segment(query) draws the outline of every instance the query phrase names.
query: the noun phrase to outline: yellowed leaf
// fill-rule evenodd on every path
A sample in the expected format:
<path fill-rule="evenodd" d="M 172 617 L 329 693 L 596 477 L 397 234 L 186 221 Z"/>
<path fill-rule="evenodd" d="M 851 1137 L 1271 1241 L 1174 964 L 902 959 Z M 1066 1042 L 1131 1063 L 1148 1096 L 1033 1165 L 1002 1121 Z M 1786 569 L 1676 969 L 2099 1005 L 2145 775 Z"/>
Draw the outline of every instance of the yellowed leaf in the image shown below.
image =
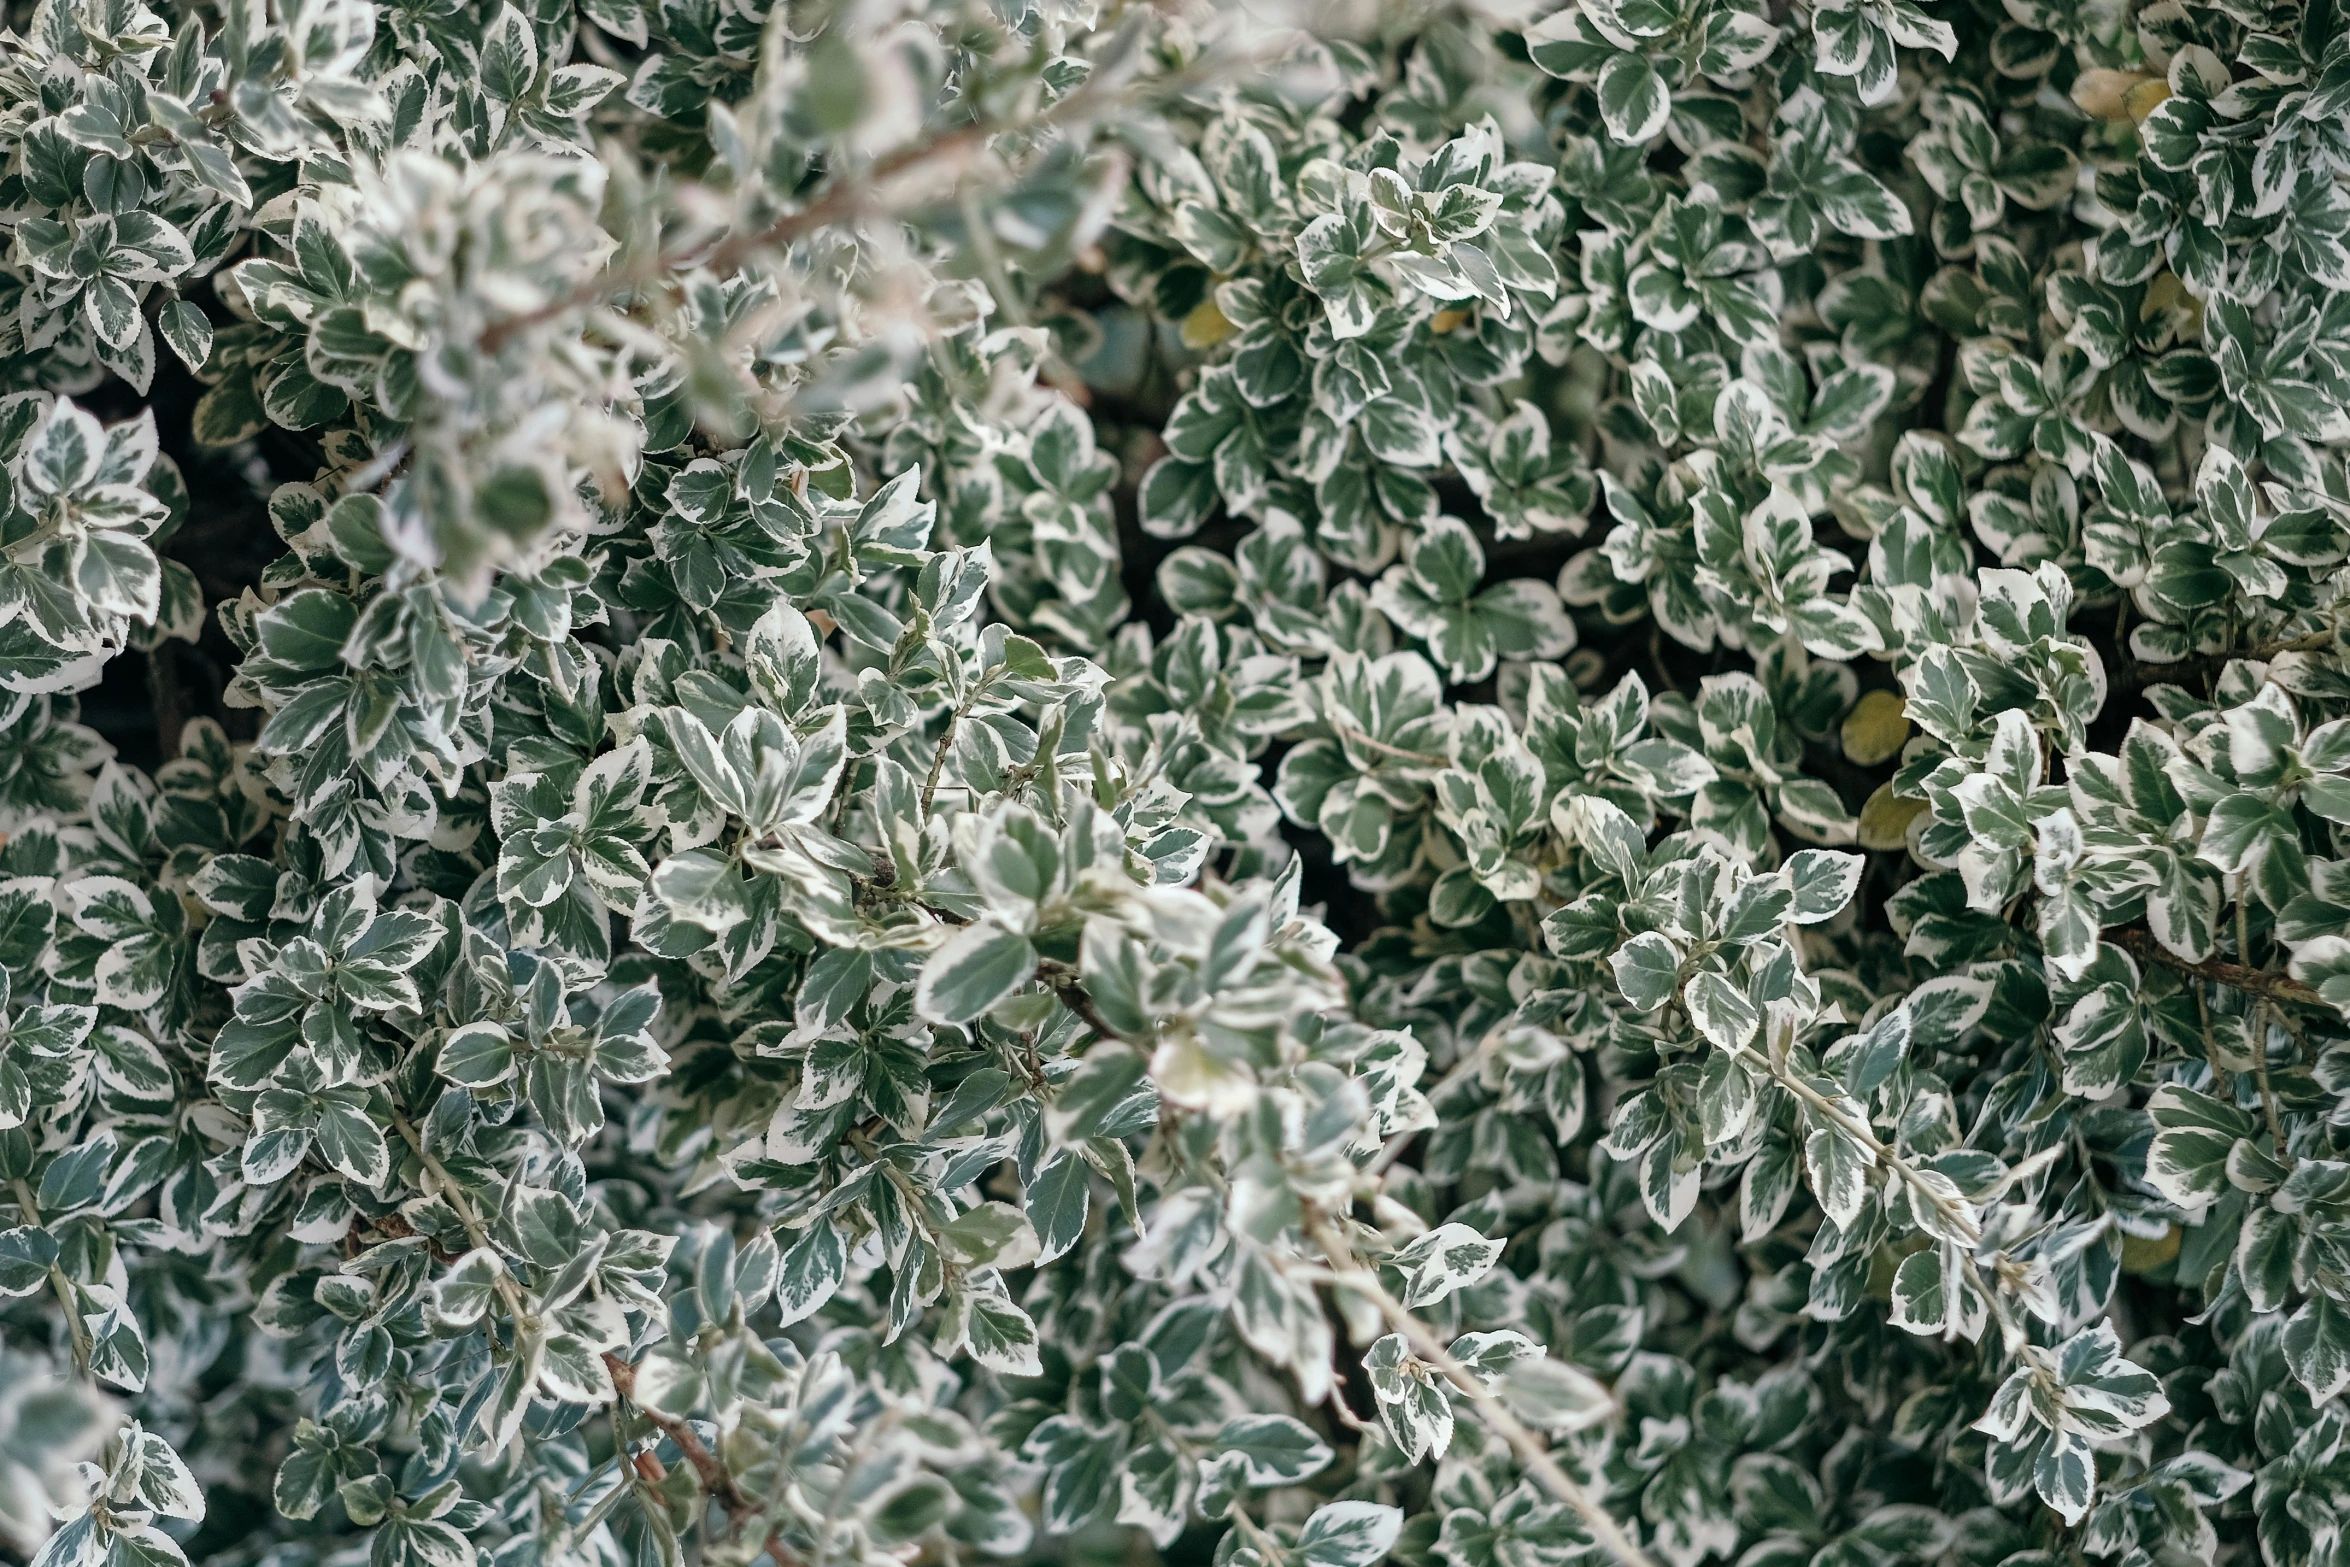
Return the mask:
<path fill-rule="evenodd" d="M 1210 348 L 1232 334 L 1234 328 L 1212 296 L 1201 301 L 1182 321 L 1179 329 L 1182 342 L 1191 349 L 1202 350 Z"/>
<path fill-rule="evenodd" d="M 2083 71 L 2076 79 L 2071 90 L 2071 98 L 2083 112 L 2099 119 L 2117 122 L 2130 117 L 2125 101 L 2127 93 L 2151 79 L 2144 72 L 2098 68 Z"/>
<path fill-rule="evenodd" d="M 1858 821 L 1858 841 L 1863 848 L 1874 850 L 1897 850 L 1906 847 L 1909 825 L 1927 809 L 1926 801 L 1897 798 L 1889 783 L 1879 787 L 1864 804 Z"/>
<path fill-rule="evenodd" d="M 2158 78 L 2142 82 L 2124 94 L 2124 107 L 2132 120 L 2141 123 L 2171 95 L 2167 82 Z"/>
<path fill-rule="evenodd" d="M 2143 1239 L 2125 1232 L 2122 1238 L 2121 1265 L 2124 1271 L 2133 1274 L 2144 1274 L 2160 1268 L 2176 1258 L 2181 1248 L 2183 1233 L 2180 1226 L 2174 1223 L 2167 1227 L 2163 1235 L 2152 1239 Z"/>
<path fill-rule="evenodd" d="M 1865 692 L 1842 722 L 1841 738 L 1846 757 L 1860 766 L 1873 766 L 1897 756 L 1909 737 L 1912 728 L 1906 717 L 1906 700 L 1897 692 L 1879 689 Z"/>

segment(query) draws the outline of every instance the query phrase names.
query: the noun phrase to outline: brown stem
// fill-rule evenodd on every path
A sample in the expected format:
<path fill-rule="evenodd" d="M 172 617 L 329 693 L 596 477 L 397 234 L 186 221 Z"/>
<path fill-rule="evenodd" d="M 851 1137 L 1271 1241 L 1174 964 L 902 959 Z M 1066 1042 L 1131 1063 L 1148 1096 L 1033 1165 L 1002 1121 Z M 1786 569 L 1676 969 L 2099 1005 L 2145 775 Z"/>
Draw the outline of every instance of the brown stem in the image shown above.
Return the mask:
<path fill-rule="evenodd" d="M 635 1400 L 635 1365 L 607 1351 L 601 1357 L 618 1395 L 627 1401 L 678 1448 L 696 1472 L 705 1494 L 719 1501 L 736 1524 L 760 1514 L 760 1508 L 742 1492 L 724 1466 L 686 1423 L 655 1412 Z M 485 1225 L 474 1211 L 461 1186 L 431 1152 L 404 1116 L 394 1113 L 394 1127 L 423 1164 L 431 1183 L 451 1205 L 476 1247 L 490 1247 Z M 512 1277 L 501 1266 L 495 1284 L 519 1327 L 527 1323 L 526 1303 Z M 795 1554 L 787 1550 L 772 1529 L 765 1535 L 764 1548 L 778 1567 L 802 1567 Z"/>
<path fill-rule="evenodd" d="M 868 209 L 877 186 L 924 165 L 978 154 L 995 135 L 1034 131 L 1082 119 L 1104 108 L 1127 79 L 1124 72 L 1099 67 L 1082 87 L 1034 114 L 958 127 L 882 156 L 863 169 L 843 171 L 832 187 L 807 206 L 781 217 L 764 231 L 732 235 L 705 249 L 697 246 L 659 253 L 627 267 L 605 271 L 551 302 L 489 324 L 480 339 L 483 350 L 494 353 L 513 335 L 690 268 L 703 268 L 722 275 L 732 272 L 760 251 L 787 244 Z M 1254 58 L 1204 55 L 1187 67 L 1146 83 L 1154 95 L 1173 96 L 1229 72 L 1239 74 Z"/>
<path fill-rule="evenodd" d="M 158 747 L 166 759 L 180 754 L 182 733 L 191 715 L 188 695 L 180 679 L 173 639 L 165 637 L 147 654 L 147 669 L 151 707 Z"/>
<path fill-rule="evenodd" d="M 1431 1326 L 1405 1308 L 1356 1255 L 1327 1216 L 1308 1207 L 1305 1229 L 1346 1288 L 1370 1302 L 1393 1331 L 1403 1335 L 1415 1357 L 1431 1366 L 1466 1397 L 1487 1429 L 1502 1438 L 1541 1485 L 1578 1515 L 1600 1545 L 1623 1567 L 1654 1567 L 1650 1559 L 1613 1516 L 1561 1466 L 1542 1437 L 1519 1419 L 1488 1387 L 1457 1360 Z"/>
<path fill-rule="evenodd" d="M 495 353 L 514 335 L 691 268 L 701 267 L 723 276 L 732 272 L 759 251 L 785 245 L 852 216 L 865 206 L 877 184 L 933 160 L 977 149 L 986 134 L 982 127 L 968 125 L 886 155 L 860 174 L 846 177 L 809 205 L 783 217 L 762 231 L 733 235 L 713 246 L 667 251 L 615 271 L 604 271 L 548 303 L 489 324 L 480 340 L 484 351 Z"/>
<path fill-rule="evenodd" d="M 74 1365 L 77 1372 L 87 1378 L 94 1348 L 89 1331 L 77 1304 L 74 1285 L 60 1264 L 51 1261 L 47 1269 L 48 1278 L 67 1323 Z M 19 1178 L 12 1183 L 23 1218 L 28 1225 L 37 1226 L 42 1222 L 36 1193 L 27 1180 Z"/>
<path fill-rule="evenodd" d="M 1432 767 L 1449 767 L 1451 763 L 1448 757 L 1404 749 L 1383 742 L 1352 726 L 1333 721 L 1330 727 L 1343 738 L 1351 740 L 1376 752 Z"/>
<path fill-rule="evenodd" d="M 635 1366 L 616 1354 L 607 1351 L 601 1356 L 617 1392 L 680 1451 L 696 1474 L 706 1495 L 719 1502 L 736 1524 L 760 1514 L 758 1505 L 745 1496 L 726 1468 L 685 1422 L 653 1411 L 635 1400 Z M 763 1548 L 779 1567 L 798 1567 L 799 1559 L 783 1545 L 777 1533 L 771 1530 L 765 1536 Z"/>
<path fill-rule="evenodd" d="M 2333 645 L 2338 632 L 2331 626 L 2319 632 L 2214 654 L 2193 654 L 2171 663 L 2143 664 L 2128 655 L 2126 647 L 2120 648 L 2127 680 L 2119 683 L 2134 691 L 2158 683 L 2182 683 L 2189 679 L 2221 673 L 2229 662 L 2241 660 L 2266 661 L 2286 653 L 2315 651 Z"/>
<path fill-rule="evenodd" d="M 2168 951 L 2147 931 L 2134 926 L 2106 929 L 2101 937 L 2146 961 L 2269 1001 L 2330 1009 L 2315 989 L 2284 973 L 2216 959 L 2191 961 Z"/>
<path fill-rule="evenodd" d="M 635 1365 L 610 1351 L 601 1356 L 617 1392 L 677 1447 L 700 1478 L 704 1491 L 736 1514 L 751 1508 L 722 1464 L 685 1422 L 663 1415 L 641 1405 L 635 1399 Z"/>
<path fill-rule="evenodd" d="M 1124 1036 L 1103 1018 L 1075 969 L 1052 960 L 1045 960 L 1039 964 L 1035 977 L 1053 991 L 1064 1007 L 1077 1016 L 1102 1039 L 1123 1040 Z"/>
<path fill-rule="evenodd" d="M 2255 1006 L 2250 1031 L 2256 1084 L 2261 1100 L 2274 1154 L 2280 1160 L 2287 1159 L 2286 1142 L 2269 1077 L 2267 1058 L 2267 1007 Z"/>
<path fill-rule="evenodd" d="M 920 814 L 927 820 L 931 812 L 935 793 L 961 722 L 966 715 L 970 701 L 968 697 L 950 709 L 919 797 Z"/>
<path fill-rule="evenodd" d="M 1435 1084 L 1424 1091 L 1423 1097 L 1433 1106 L 1438 1097 L 1472 1074 L 1481 1070 L 1486 1056 L 1506 1035 L 1506 1030 L 1496 1027 L 1472 1050 L 1454 1063 Z M 1424 1127 L 1392 1135 L 1362 1171 L 1365 1176 L 1377 1177 L 1392 1165 Z"/>
<path fill-rule="evenodd" d="M 396 1108 L 391 1118 L 395 1129 L 417 1158 L 426 1173 L 428 1189 L 437 1189 L 459 1218 L 473 1246 L 489 1252 L 499 1264 L 493 1280 L 495 1288 L 519 1330 L 537 1331 L 538 1325 L 517 1284 L 490 1240 L 485 1224 L 473 1208 L 462 1186 L 438 1159 L 426 1148 L 420 1134 Z"/>
<path fill-rule="evenodd" d="M 1757 1050 L 1749 1046 L 1737 1052 L 1811 1109 L 1814 1114 L 1866 1148 L 1877 1161 L 1940 1215 L 1954 1237 L 1963 1237 L 1969 1245 L 1981 1239 L 1981 1223 L 1969 1202 L 1926 1180 L 1922 1169 L 1880 1138 L 1866 1119 L 1854 1116 L 1770 1052 Z"/>

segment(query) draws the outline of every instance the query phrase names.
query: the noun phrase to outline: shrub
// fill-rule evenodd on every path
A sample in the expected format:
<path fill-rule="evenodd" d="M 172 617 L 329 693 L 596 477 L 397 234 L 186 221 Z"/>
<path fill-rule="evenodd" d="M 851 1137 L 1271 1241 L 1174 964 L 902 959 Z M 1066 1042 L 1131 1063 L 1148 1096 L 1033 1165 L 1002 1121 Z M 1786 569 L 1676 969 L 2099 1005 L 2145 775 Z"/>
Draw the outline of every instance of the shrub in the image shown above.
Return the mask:
<path fill-rule="evenodd" d="M 2333 1567 L 2350 1509 L 2350 648 L 2350 25 L 2332 0 L 1585 0 L 1525 14 L 1463 3 L 1280 17 L 1206 4 L 513 0 L 40 0 L 9 12 L 0 129 L 0 1538 L 44 1567 L 369 1560 L 378 1567 L 1163 1559 L 1229 1567 Z"/>

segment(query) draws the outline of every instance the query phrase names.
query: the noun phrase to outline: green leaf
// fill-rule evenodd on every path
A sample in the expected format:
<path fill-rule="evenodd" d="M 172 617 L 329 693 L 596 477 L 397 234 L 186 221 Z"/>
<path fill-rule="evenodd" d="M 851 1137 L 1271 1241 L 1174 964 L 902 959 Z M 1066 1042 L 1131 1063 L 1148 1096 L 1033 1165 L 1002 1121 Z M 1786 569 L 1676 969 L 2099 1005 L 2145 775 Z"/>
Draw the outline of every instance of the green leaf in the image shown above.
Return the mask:
<path fill-rule="evenodd" d="M 502 6 L 490 25 L 481 47 L 477 79 L 484 93 L 494 102 L 504 105 L 518 105 L 527 94 L 538 69 L 538 51 L 531 27 L 522 13 L 509 4 Z"/>
<path fill-rule="evenodd" d="M 1605 1388 L 1584 1372 L 1546 1355 L 1517 1358 L 1502 1372 L 1496 1390 L 1517 1417 L 1537 1429 L 1554 1433 L 1572 1432 L 1598 1425 L 1614 1416 L 1617 1407 Z"/>
<path fill-rule="evenodd" d="M 925 962 L 916 986 L 915 1005 L 921 1016 L 936 1023 L 967 1023 L 979 1017 L 1033 979 L 1039 957 L 1026 936 L 983 922 L 965 928 Z"/>
<path fill-rule="evenodd" d="M 58 1256 L 57 1242 L 46 1230 L 34 1225 L 19 1225 L 0 1232 L 0 1297 L 23 1297 L 48 1286 L 50 1268 Z"/>
<path fill-rule="evenodd" d="M 1090 1172 L 1082 1159 L 1065 1153 L 1047 1164 L 1026 1190 L 1026 1207 L 1041 1249 L 1037 1265 L 1047 1264 L 1069 1251 L 1084 1234 L 1090 1199 Z"/>
<path fill-rule="evenodd" d="M 1034 1321 L 1019 1307 L 1001 1295 L 975 1291 L 964 1297 L 962 1332 L 973 1359 L 982 1366 L 1009 1376 L 1035 1376 L 1041 1373 L 1038 1332 Z"/>
<path fill-rule="evenodd" d="M 1403 1513 L 1397 1508 L 1367 1501 L 1338 1501 L 1318 1507 L 1299 1532 L 1296 1548 L 1301 1567 L 1372 1567 L 1394 1548 L 1403 1524 Z"/>
<path fill-rule="evenodd" d="M 1855 167 L 1831 172 L 1815 189 L 1823 215 L 1830 225 L 1844 233 L 1863 239 L 1884 240 L 1910 235 L 1913 227 L 1909 210 L 1882 183 Z"/>
<path fill-rule="evenodd" d="M 330 590 L 313 588 L 297 592 L 266 611 L 255 622 L 262 651 L 291 670 L 305 674 L 323 673 L 344 668 L 344 649 L 357 622 L 358 610 L 351 600 Z"/>
<path fill-rule="evenodd" d="M 1224 1423 L 1213 1440 L 1213 1454 L 1231 1465 L 1242 1482 L 1255 1488 L 1295 1484 L 1322 1471 L 1333 1461 L 1333 1451 L 1302 1422 L 1280 1413 L 1239 1416 Z"/>
<path fill-rule="evenodd" d="M 486 1088 L 508 1080 L 516 1071 L 516 1059 L 512 1041 L 504 1027 L 494 1022 L 477 1022 L 452 1031 L 442 1046 L 435 1068 L 448 1080 L 470 1088 Z"/>
<path fill-rule="evenodd" d="M 1799 851 L 1790 857 L 1785 871 L 1794 896 L 1789 916 L 1796 924 L 1815 924 L 1834 917 L 1848 905 L 1857 889 L 1867 861 L 1861 855 L 1809 849 Z"/>
<path fill-rule="evenodd" d="M 1416 1239 L 1393 1257 L 1391 1265 L 1405 1276 L 1401 1299 L 1407 1309 L 1418 1310 L 1480 1280 L 1500 1257 L 1502 1242 L 1491 1241 L 1466 1224 L 1443 1224 Z"/>
<path fill-rule="evenodd" d="M 1635 936 L 1609 958 L 1621 993 L 1639 1012 L 1653 1011 L 1675 996 L 1679 987 L 1679 954 L 1665 937 L 1653 931 Z"/>
<path fill-rule="evenodd" d="M 389 1148 L 367 1105 L 365 1095 L 352 1091 L 336 1091 L 336 1096 L 319 1100 L 315 1132 L 319 1152 L 330 1166 L 365 1187 L 380 1187 L 390 1175 Z"/>
<path fill-rule="evenodd" d="M 1613 55 L 1598 76 L 1598 96 L 1601 114 L 1610 135 L 1619 143 L 1644 144 L 1662 130 L 1672 108 L 1672 94 L 1653 66 L 1640 53 L 1626 52 Z"/>
<path fill-rule="evenodd" d="M 1870 1150 L 1841 1128 L 1820 1127 L 1810 1131 L 1805 1142 L 1805 1158 L 1812 1188 L 1824 1213 L 1841 1228 L 1849 1228 L 1867 1198 L 1866 1172 L 1875 1162 Z"/>
<path fill-rule="evenodd" d="M 2287 1363 L 2314 1403 L 2322 1404 L 2350 1385 L 2350 1310 L 2323 1294 L 2313 1294 L 2298 1308 L 2284 1326 L 2283 1347 Z"/>

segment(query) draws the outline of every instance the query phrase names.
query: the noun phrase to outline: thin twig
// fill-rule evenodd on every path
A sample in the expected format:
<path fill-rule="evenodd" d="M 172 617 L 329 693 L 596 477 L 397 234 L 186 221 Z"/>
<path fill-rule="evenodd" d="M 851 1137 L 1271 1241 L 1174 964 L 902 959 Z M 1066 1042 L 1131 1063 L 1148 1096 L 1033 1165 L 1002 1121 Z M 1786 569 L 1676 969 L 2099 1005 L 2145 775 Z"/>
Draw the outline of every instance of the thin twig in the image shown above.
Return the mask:
<path fill-rule="evenodd" d="M 1352 726 L 1332 721 L 1331 728 L 1344 739 L 1351 740 L 1374 751 L 1424 765 L 1438 767 L 1448 767 L 1452 765 L 1449 757 L 1400 748 L 1383 742 Z"/>
<path fill-rule="evenodd" d="M 1503 1036 L 1506 1030 L 1497 1026 L 1489 1031 L 1476 1047 L 1453 1064 L 1434 1085 L 1425 1091 L 1424 1097 L 1431 1106 L 1459 1082 L 1481 1069 L 1487 1055 Z M 1365 1176 L 1378 1176 L 1393 1164 L 1424 1128 L 1416 1128 L 1392 1135 L 1362 1171 Z"/>
<path fill-rule="evenodd" d="M 2276 1002 L 2330 1009 L 2315 989 L 2284 973 L 2216 959 L 2197 961 L 2182 958 L 2162 947 L 2149 932 L 2135 926 L 2105 929 L 2101 938 L 2145 960 L 2187 975 Z"/>
<path fill-rule="evenodd" d="M 85 1376 L 90 1375 L 94 1347 L 89 1330 L 77 1303 L 74 1284 L 58 1262 L 52 1261 L 47 1265 L 47 1277 L 65 1316 L 75 1368 Z M 20 1177 L 12 1182 L 23 1219 L 27 1225 L 37 1227 L 43 1223 L 36 1194 L 28 1181 Z"/>
<path fill-rule="evenodd" d="M 638 1402 L 635 1396 L 635 1365 L 618 1355 L 607 1351 L 601 1356 L 618 1394 L 676 1446 L 700 1479 L 703 1490 L 733 1513 L 751 1509 L 723 1464 L 686 1422 L 659 1413 Z"/>
<path fill-rule="evenodd" d="M 742 1493 L 723 1464 L 684 1422 L 657 1413 L 635 1400 L 635 1366 L 614 1353 L 606 1352 L 601 1357 L 617 1393 L 676 1445 L 696 1472 L 705 1493 L 721 1503 L 735 1524 L 761 1514 L 760 1508 Z M 492 1250 L 485 1225 L 452 1175 L 425 1147 L 419 1134 L 403 1115 L 394 1112 L 393 1125 L 424 1167 L 429 1183 L 448 1201 L 476 1246 Z M 502 1265 L 495 1276 L 496 1287 L 520 1329 L 528 1317 L 521 1291 Z M 786 1549 L 773 1531 L 767 1532 L 763 1546 L 779 1567 L 798 1567 L 798 1557 Z"/>
<path fill-rule="evenodd" d="M 1309 1207 L 1306 1222 L 1308 1233 L 1341 1277 L 1343 1286 L 1371 1302 L 1393 1330 L 1405 1337 L 1415 1356 L 1433 1367 L 1469 1400 L 1485 1426 L 1506 1441 L 1529 1472 L 1585 1522 L 1598 1542 L 1625 1567 L 1654 1567 L 1649 1557 L 1605 1508 L 1561 1466 L 1542 1437 L 1521 1421 L 1489 1388 L 1461 1365 L 1430 1326 L 1404 1307 L 1354 1255 L 1327 1217 Z"/>
<path fill-rule="evenodd" d="M 619 269 L 607 269 L 552 301 L 489 324 L 480 336 L 483 350 L 494 353 L 516 334 L 696 267 L 727 276 L 762 251 L 777 248 L 870 210 L 875 192 L 881 184 L 928 165 L 979 154 L 998 135 L 1029 133 L 1086 117 L 1129 81 L 1115 70 L 1099 69 L 1074 92 L 1037 112 L 1013 118 L 956 127 L 884 155 L 863 168 L 837 170 L 833 185 L 808 205 L 782 216 L 765 229 L 658 253 Z M 1213 79 L 1227 66 L 1238 72 L 1255 58 L 1204 55 L 1187 67 L 1144 83 L 1153 95 L 1175 95 L 1200 82 Z"/>
<path fill-rule="evenodd" d="M 2142 663 L 2129 655 L 2125 646 L 2121 650 L 2128 681 L 2122 682 L 2128 689 L 2141 690 L 2154 684 L 2174 684 L 2200 676 L 2205 677 L 2222 672 L 2229 663 L 2237 661 L 2265 662 L 2285 654 L 2316 651 L 2334 644 L 2338 631 L 2330 626 L 2323 630 L 2300 636 L 2212 654 L 2192 654 L 2173 662 L 2157 664 Z"/>
<path fill-rule="evenodd" d="M 2193 992 L 2197 1007 L 2205 1059 L 2221 1098 L 2232 1102 L 2234 1093 L 2232 1076 L 2223 1061 L 2213 1033 L 2208 1000 L 2204 990 L 2198 986 Z"/>
<path fill-rule="evenodd" d="M 699 245 L 659 253 L 623 268 L 604 271 L 547 303 L 491 323 L 481 334 L 483 350 L 494 354 L 514 335 L 692 268 L 704 268 L 722 276 L 733 272 L 757 252 L 788 244 L 856 214 L 865 207 L 876 185 L 923 164 L 978 147 L 984 140 L 988 128 L 966 125 L 885 156 L 861 173 L 845 176 L 814 202 L 782 217 L 764 230 L 731 236 L 707 248 Z"/>
<path fill-rule="evenodd" d="M 950 709 L 931 764 L 921 789 L 919 800 L 921 814 L 927 820 L 931 811 L 935 793 L 960 725 L 968 710 L 970 697 Z"/>
<path fill-rule="evenodd" d="M 493 1277 L 494 1286 L 521 1331 L 536 1326 L 518 1287 L 489 1238 L 485 1224 L 474 1210 L 464 1190 L 437 1157 L 427 1150 L 419 1134 L 405 1116 L 395 1110 L 392 1116 L 394 1128 L 417 1157 L 430 1182 L 450 1204 L 475 1247 L 489 1252 L 500 1263 Z"/>
<path fill-rule="evenodd" d="M 696 1473 L 705 1494 L 719 1502 L 736 1524 L 753 1519 L 765 1522 L 761 1508 L 743 1493 L 722 1461 L 708 1448 L 686 1422 L 651 1410 L 635 1398 L 635 1366 L 615 1353 L 605 1352 L 601 1357 L 618 1394 L 676 1447 Z M 798 1567 L 798 1556 L 783 1545 L 777 1532 L 771 1529 L 764 1535 L 763 1548 L 779 1567 Z"/>
<path fill-rule="evenodd" d="M 1795 1071 L 1763 1052 L 1747 1047 L 1736 1054 L 1762 1068 L 1772 1080 L 1802 1101 L 1818 1115 L 1868 1150 L 1872 1156 L 1939 1213 L 1955 1234 L 1967 1237 L 1969 1245 L 1981 1239 L 1981 1223 L 1968 1203 L 1928 1181 L 1923 1172 L 1881 1139 L 1867 1121 L 1849 1113 Z"/>
<path fill-rule="evenodd" d="M 1125 1036 L 1106 1021 L 1083 984 L 1077 970 L 1068 965 L 1050 959 L 1040 962 L 1034 977 L 1049 987 L 1063 1005 L 1102 1038 L 1122 1042 Z"/>
<path fill-rule="evenodd" d="M 2251 1020 L 2250 1032 L 2255 1078 L 2275 1156 L 2281 1160 L 2286 1158 L 2286 1140 L 2269 1077 L 2266 1044 L 2267 1034 L 2266 1003 L 2255 1004 Z"/>

